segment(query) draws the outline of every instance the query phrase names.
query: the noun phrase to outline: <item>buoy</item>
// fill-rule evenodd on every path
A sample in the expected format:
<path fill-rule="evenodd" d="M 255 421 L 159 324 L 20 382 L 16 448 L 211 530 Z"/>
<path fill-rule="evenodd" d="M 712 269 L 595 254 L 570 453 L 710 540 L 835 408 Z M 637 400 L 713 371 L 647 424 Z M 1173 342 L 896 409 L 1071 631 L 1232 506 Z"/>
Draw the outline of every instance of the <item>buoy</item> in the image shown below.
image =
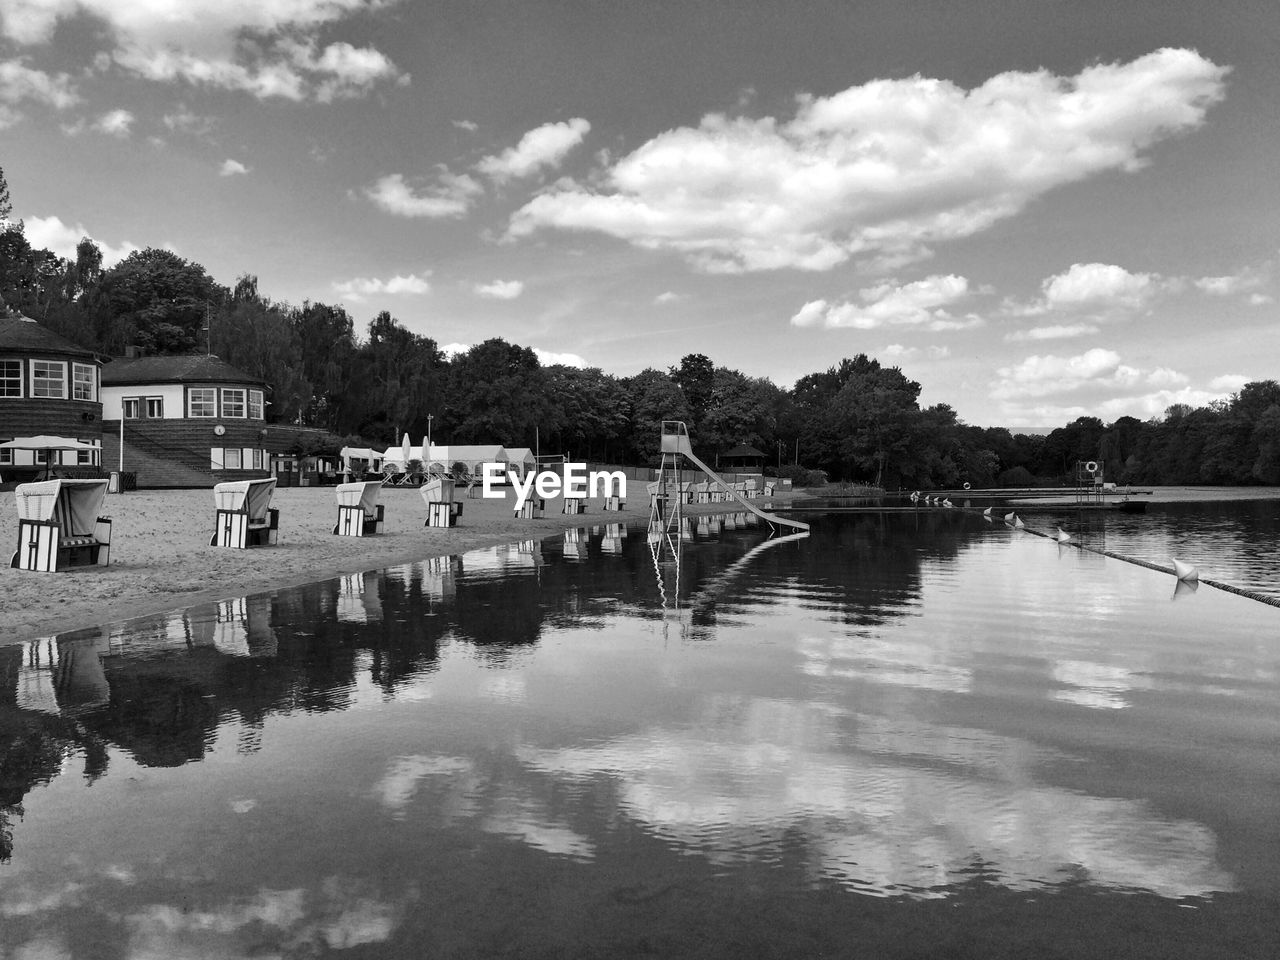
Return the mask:
<path fill-rule="evenodd" d="M 948 498 L 943 501 L 943 506 L 948 509 L 953 508 L 953 504 Z"/>
<path fill-rule="evenodd" d="M 992 507 L 988 507 L 984 509 L 982 516 L 990 518 L 992 514 Z"/>
<path fill-rule="evenodd" d="M 1021 519 L 1015 516 L 1014 525 L 1015 529 L 1021 529 L 1025 527 L 1025 525 Z"/>
<path fill-rule="evenodd" d="M 1182 562 L 1175 558 L 1171 558 L 1174 569 L 1174 573 L 1178 580 L 1189 582 L 1198 582 L 1199 574 L 1195 566 Z"/>
<path fill-rule="evenodd" d="M 1016 519 L 1016 515 L 1013 511 L 1004 516 L 1005 523 L 1013 524 Z"/>
<path fill-rule="evenodd" d="M 1060 543 L 1065 543 L 1071 540 L 1071 535 L 1066 532 L 1059 526 L 1057 529 L 1057 541 Z"/>

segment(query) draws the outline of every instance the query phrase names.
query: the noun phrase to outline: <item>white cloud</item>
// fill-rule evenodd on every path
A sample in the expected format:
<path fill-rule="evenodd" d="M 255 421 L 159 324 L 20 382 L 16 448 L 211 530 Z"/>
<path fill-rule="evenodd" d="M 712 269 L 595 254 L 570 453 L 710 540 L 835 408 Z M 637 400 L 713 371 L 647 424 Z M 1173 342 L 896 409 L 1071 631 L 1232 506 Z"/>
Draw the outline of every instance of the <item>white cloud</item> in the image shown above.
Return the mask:
<path fill-rule="evenodd" d="M 215 118 L 196 114 L 185 106 L 179 106 L 174 112 L 165 114 L 162 118 L 163 124 L 171 131 L 185 133 L 197 136 L 206 136 L 213 130 L 217 122 Z"/>
<path fill-rule="evenodd" d="M 647 249 L 677 251 L 702 271 L 731 272 L 785 268 L 826 270 L 853 257 L 902 259 L 924 255 L 929 244 L 971 235 L 1017 213 L 1048 190 L 1111 170 L 1136 171 L 1146 163 L 1145 152 L 1155 143 L 1200 125 L 1208 108 L 1224 97 L 1226 71 L 1191 50 L 1163 49 L 1126 63 L 1092 65 L 1071 78 L 1043 71 L 1002 73 L 968 92 L 948 81 L 919 77 L 872 81 L 827 97 L 801 96 L 793 118 L 706 116 L 696 128 L 683 127 L 660 134 L 605 171 L 600 192 L 568 184 L 537 196 L 512 216 L 508 234 L 519 238 L 545 228 L 604 232 Z"/>
<path fill-rule="evenodd" d="M 520 281 L 510 281 L 496 280 L 487 284 L 477 284 L 472 288 L 477 295 L 492 299 L 512 300 L 519 297 L 523 291 L 525 285 Z"/>
<path fill-rule="evenodd" d="M 536 347 L 532 348 L 540 363 L 544 366 L 561 365 L 586 369 L 589 365 L 586 360 L 577 354 L 552 352 Z M 442 352 L 449 360 L 472 349 L 473 345 L 457 342 L 453 342 L 440 347 Z"/>
<path fill-rule="evenodd" d="M 1076 356 L 1066 357 L 1032 355 L 1014 366 L 1000 368 L 997 373 L 999 379 L 994 383 L 991 395 L 994 399 L 1011 399 L 1023 397 L 1037 397 L 1076 391 L 1088 386 L 1127 387 L 1139 383 L 1141 372 L 1121 363 L 1119 353 L 1101 348 L 1095 348 Z"/>
<path fill-rule="evenodd" d="M 442 167 L 434 185 L 424 188 L 425 192 L 418 192 L 418 188 L 410 185 L 401 174 L 392 174 L 381 178 L 363 191 L 376 205 L 385 211 L 401 217 L 454 218 L 464 216 L 469 209 L 473 198 L 483 192 L 483 188 L 470 176 L 453 174 Z"/>
<path fill-rule="evenodd" d="M 85 237 L 90 237 L 96 243 L 103 255 L 103 267 L 109 268 L 140 248 L 126 240 L 114 247 L 94 237 L 82 224 L 66 225 L 56 216 L 45 217 L 31 217 L 25 219 L 25 237 L 34 248 L 47 249 L 61 257 L 74 260 L 78 243 Z"/>
<path fill-rule="evenodd" d="M 1210 379 L 1209 388 L 1214 391 L 1230 394 L 1236 393 L 1246 384 L 1255 379 L 1246 375 L 1234 374 L 1226 374 Z"/>
<path fill-rule="evenodd" d="M 525 133 L 516 147 L 507 149 L 499 155 L 488 155 L 476 164 L 476 169 L 498 181 L 527 177 L 543 169 L 556 167 L 573 148 L 580 144 L 591 126 L 587 119 L 575 118 L 566 122 L 548 123 Z"/>
<path fill-rule="evenodd" d="M 235 159 L 227 158 L 222 164 L 219 171 L 219 176 L 224 177 L 239 175 L 244 175 L 249 172 L 249 168 Z"/>
<path fill-rule="evenodd" d="M 1258 266 L 1249 266 L 1229 275 L 1203 277 L 1193 281 L 1195 287 L 1202 292 L 1212 296 L 1228 296 L 1254 290 L 1266 283 L 1270 278 L 1272 267 L 1270 261 Z"/>
<path fill-rule="evenodd" d="M 126 109 L 115 109 L 101 115 L 93 124 L 93 129 L 102 133 L 126 139 L 130 134 L 132 125 L 135 121 L 135 115 Z"/>
<path fill-rule="evenodd" d="M 1004 339 L 1009 342 L 1018 342 L 1048 340 L 1053 339 L 1066 339 L 1098 332 L 1099 328 L 1091 322 L 1065 325 L 1055 325 L 1015 331 L 1006 335 Z"/>
<path fill-rule="evenodd" d="M 1167 368 L 1160 367 L 1146 375 L 1145 382 L 1150 386 L 1162 388 L 1185 385 L 1188 381 L 1188 377 L 1180 372 Z"/>
<path fill-rule="evenodd" d="M 532 348 L 543 366 L 561 365 L 584 369 L 588 367 L 587 361 L 579 355 L 572 353 L 560 353 L 547 351 L 540 348 Z"/>
<path fill-rule="evenodd" d="M 428 274 L 410 274 L 405 276 L 397 275 L 388 279 L 374 278 L 357 278 L 332 284 L 334 290 L 345 299 L 358 302 L 375 295 L 420 295 L 429 292 L 430 284 L 426 278 Z"/>
<path fill-rule="evenodd" d="M 156 81 L 184 80 L 193 84 L 248 91 L 255 96 L 326 100 L 363 94 L 382 82 L 408 83 L 408 78 L 382 52 L 337 41 L 320 48 L 315 37 L 321 29 L 347 17 L 379 7 L 364 0 L 185 0 L 181 3 L 164 0 L 3 0 L 0 4 L 0 30 L 19 46 L 48 43 L 58 22 L 85 12 L 105 25 L 114 45 L 110 59 L 126 70 Z"/>
<path fill-rule="evenodd" d="M 895 343 L 887 346 L 882 352 L 885 356 L 892 358 L 909 358 L 918 355 L 919 351 L 918 348 L 910 347 Z"/>
<path fill-rule="evenodd" d="M 1097 263 L 1076 263 L 1063 273 L 1046 279 L 1042 285 L 1044 296 L 1043 304 L 1048 310 L 1096 307 L 1118 307 L 1137 309 L 1143 306 L 1159 288 L 1159 278 L 1154 274 L 1132 273 L 1117 265 Z"/>
<path fill-rule="evenodd" d="M 29 102 L 64 110 L 78 103 L 80 98 L 69 76 L 64 73 L 52 74 L 26 66 L 20 58 L 0 62 L 0 130 L 19 123 L 23 117 L 18 107 L 25 102 Z"/>
<path fill-rule="evenodd" d="M 965 277 L 950 275 L 934 275 L 921 280 L 901 285 L 889 281 L 859 291 L 860 304 L 849 302 L 833 304 L 821 300 L 808 302 L 791 319 L 792 325 L 801 327 L 821 325 L 827 329 L 842 328 L 871 329 L 888 325 L 924 325 L 943 324 L 937 330 L 977 325 L 968 321 L 958 321 L 942 308 L 966 296 L 970 289 Z"/>
<path fill-rule="evenodd" d="M 1252 306 L 1257 306 L 1268 305 L 1275 302 L 1272 296 L 1264 294 L 1254 293 L 1248 299 L 1248 303 Z"/>
<path fill-rule="evenodd" d="M 451 124 L 457 128 L 471 132 L 475 132 L 478 128 L 478 124 L 472 121 L 466 120 L 452 120 Z"/>
<path fill-rule="evenodd" d="M 658 305 L 663 305 L 685 299 L 682 296 L 672 291 L 665 291 L 655 297 L 653 302 Z"/>

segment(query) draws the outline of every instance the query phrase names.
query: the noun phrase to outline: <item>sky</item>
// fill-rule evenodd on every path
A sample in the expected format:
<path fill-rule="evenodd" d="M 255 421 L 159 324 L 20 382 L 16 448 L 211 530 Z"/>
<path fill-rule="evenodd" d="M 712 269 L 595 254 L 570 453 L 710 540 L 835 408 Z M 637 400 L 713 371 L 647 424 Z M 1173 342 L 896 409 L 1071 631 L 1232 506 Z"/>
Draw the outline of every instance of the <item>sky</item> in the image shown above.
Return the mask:
<path fill-rule="evenodd" d="M 1274 0 L 1063 0 L 750 0 L 0 0 L 0 161 L 29 240 L 65 256 L 90 235 L 111 263 L 140 247 L 168 247 L 228 285 L 248 273 L 274 301 L 342 303 L 362 333 L 379 310 L 449 348 L 498 337 L 537 349 L 545 361 L 594 366 L 623 377 L 694 353 L 784 386 L 862 352 L 922 383 L 922 404 L 949 403 L 968 424 L 1036 429 L 1082 417 L 1159 416 L 1171 403 L 1208 404 L 1252 380 L 1280 378 L 1277 261 L 1280 256 L 1280 197 L 1273 165 L 1280 152 L 1280 9 Z"/>

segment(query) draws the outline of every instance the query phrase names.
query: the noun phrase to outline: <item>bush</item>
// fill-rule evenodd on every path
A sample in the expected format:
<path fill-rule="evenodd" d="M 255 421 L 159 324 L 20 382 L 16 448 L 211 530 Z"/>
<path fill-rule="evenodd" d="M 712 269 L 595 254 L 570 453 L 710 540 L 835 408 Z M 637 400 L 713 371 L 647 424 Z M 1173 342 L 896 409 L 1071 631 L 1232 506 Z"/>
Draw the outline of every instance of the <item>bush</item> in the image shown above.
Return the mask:
<path fill-rule="evenodd" d="M 827 482 L 827 476 L 825 471 L 807 469 L 797 465 L 785 465 L 778 472 L 778 476 L 782 479 L 790 479 L 794 487 L 817 487 L 824 486 Z"/>
<path fill-rule="evenodd" d="M 999 473 L 997 480 L 999 487 L 1029 487 L 1035 485 L 1035 478 L 1024 466 L 1017 466 Z"/>

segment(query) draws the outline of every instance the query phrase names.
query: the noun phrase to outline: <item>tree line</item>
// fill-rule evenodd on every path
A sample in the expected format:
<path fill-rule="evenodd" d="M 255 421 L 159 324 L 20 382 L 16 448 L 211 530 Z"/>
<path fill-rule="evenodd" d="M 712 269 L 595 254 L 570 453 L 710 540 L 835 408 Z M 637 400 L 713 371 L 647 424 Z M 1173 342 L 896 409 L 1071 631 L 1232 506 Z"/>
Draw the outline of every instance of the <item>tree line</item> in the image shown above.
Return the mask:
<path fill-rule="evenodd" d="M 268 420 L 322 428 L 349 443 L 384 447 L 408 433 L 416 445 L 430 428 L 437 443 L 503 443 L 607 463 L 654 464 L 662 419 L 685 420 L 695 449 L 711 460 L 739 443 L 763 451 L 768 472 L 812 480 L 821 476 L 893 489 L 1007 486 L 1070 482 L 1076 461 L 1103 461 L 1108 481 L 1145 484 L 1280 484 L 1280 384 L 1270 380 L 1246 384 L 1233 398 L 1201 408 L 1175 406 L 1148 422 L 1125 416 L 1110 424 L 1085 416 L 1044 436 L 966 425 L 947 404 L 919 405 L 920 383 L 862 353 L 799 379 L 790 391 L 691 353 L 667 370 L 647 369 L 629 378 L 561 365 L 543 366 L 531 348 L 493 338 L 448 358 L 434 339 L 410 331 L 384 310 L 361 332 L 342 306 L 308 301 L 297 307 L 262 295 L 254 276 L 241 276 L 231 288 L 216 282 L 201 265 L 153 247 L 131 254 L 107 270 L 93 240 L 81 240 L 73 260 L 30 246 L 18 221 L 0 228 L 0 297 L 8 307 L 85 346 L 118 357 L 133 349 L 147 355 L 211 353 L 270 385 Z M 0 170 L 0 222 L 9 216 L 7 188 Z"/>

